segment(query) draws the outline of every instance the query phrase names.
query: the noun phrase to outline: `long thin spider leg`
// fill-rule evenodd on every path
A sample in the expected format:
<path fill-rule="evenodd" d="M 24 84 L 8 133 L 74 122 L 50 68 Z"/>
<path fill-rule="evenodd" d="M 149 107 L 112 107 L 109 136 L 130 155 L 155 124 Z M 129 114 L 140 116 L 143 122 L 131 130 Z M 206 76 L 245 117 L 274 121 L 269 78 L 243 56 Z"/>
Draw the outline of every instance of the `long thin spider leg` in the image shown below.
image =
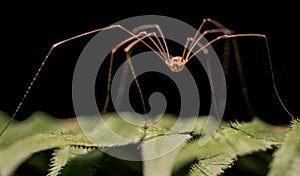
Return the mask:
<path fill-rule="evenodd" d="M 215 33 L 221 33 L 225 34 L 227 33 L 226 31 L 228 30 L 220 29 L 210 29 L 212 30 L 207 30 L 202 33 L 197 39 L 195 38 L 192 39 L 193 42 L 194 40 L 193 45 L 191 45 L 188 52 L 186 56 L 184 56 L 185 59 L 189 58 L 190 55 L 192 51 L 196 45 L 196 44 L 200 42 L 200 41 L 205 35 Z"/>
<path fill-rule="evenodd" d="M 244 72 L 243 70 L 239 52 L 237 42 L 235 38 L 233 38 L 232 43 L 233 41 L 233 46 L 234 52 L 235 58 L 234 56 L 237 65 L 237 69 L 239 74 L 240 82 L 244 99 L 245 102 L 250 114 L 254 115 L 255 114 L 252 106 L 250 102 L 249 96 L 248 93 L 248 89 L 247 89 L 244 77 Z M 224 46 L 224 50 L 223 57 L 224 57 L 223 64 L 224 67 L 223 67 L 225 75 L 227 76 L 228 72 L 229 56 L 229 50 L 228 52 L 229 47 L 229 43 L 227 39 L 226 38 Z M 217 21 L 216 21 L 212 19 L 208 18 L 207 21 L 213 24 L 217 27 L 222 30 L 222 32 L 226 35 L 230 35 L 235 33 L 233 31 L 228 29 L 223 25 Z M 200 38 L 199 36 L 199 38 L 198 41 Z"/>
<path fill-rule="evenodd" d="M 53 51 L 54 49 L 60 45 L 76 39 L 92 34 L 102 31 L 114 28 L 120 28 L 126 31 L 126 32 L 129 31 L 119 25 L 114 25 L 103 28 L 101 28 L 91 31 L 81 34 L 71 37 L 56 43 L 52 45 L 44 59 L 41 64 L 34 76 L 32 80 L 26 90 L 22 98 L 16 108 L 13 114 L 7 123 L 1 131 L 0 134 L 1 137 L 3 134 L 15 118 L 21 107 L 22 107 L 23 103 L 27 97 L 34 84 L 40 73 L 46 62 Z"/>
<path fill-rule="evenodd" d="M 243 94 L 244 100 L 249 111 L 251 115 L 254 115 L 255 113 L 253 108 L 250 102 L 250 99 L 248 94 L 248 90 L 246 84 L 245 78 L 244 77 L 244 73 L 241 61 L 241 57 L 240 56 L 237 42 L 236 38 L 232 38 L 232 40 L 234 52 L 235 58 L 234 56 L 237 65 L 237 69 L 239 77 L 241 88 Z"/>
<path fill-rule="evenodd" d="M 184 49 L 182 55 L 182 57 L 183 59 L 187 50 L 187 48 L 190 43 L 193 39 L 194 38 L 188 37 L 186 42 L 184 46 Z"/>
<path fill-rule="evenodd" d="M 233 45 L 236 63 L 237 63 L 237 67 L 239 74 L 240 82 L 242 89 L 243 96 L 249 111 L 251 115 L 254 115 L 255 114 L 251 104 L 250 101 L 248 94 L 248 90 L 246 86 L 244 77 L 243 70 L 240 57 L 237 43 L 235 38 L 233 38 L 234 42 Z M 229 61 L 229 53 L 230 55 L 229 48 L 230 48 L 229 39 L 225 39 L 223 55 L 223 68 L 226 79 L 228 77 Z M 213 82 L 211 69 L 209 60 L 207 59 L 206 58 L 206 62 L 208 66 L 208 74 L 210 82 L 210 86 L 211 84 L 213 87 Z M 218 116 L 219 114 L 219 113 L 217 109 L 216 100 L 214 92 L 214 90 L 212 87 L 212 92 L 213 104 L 215 108 L 216 106 L 216 112 Z M 204 46 L 199 42 L 196 43 L 199 47 L 200 48 Z M 204 54 L 208 54 L 208 50 L 205 49 L 203 50 Z M 193 40 L 192 38 L 189 40 Z"/>
<path fill-rule="evenodd" d="M 203 19 L 203 20 L 199 27 L 198 28 L 198 29 L 193 38 L 193 40 L 190 46 L 189 48 L 193 48 L 191 47 L 195 44 L 194 43 L 193 41 L 195 41 L 195 40 L 199 34 L 204 25 L 207 21 L 207 19 Z"/>
<path fill-rule="evenodd" d="M 211 93 L 213 106 L 215 109 L 216 117 L 220 117 L 220 114 L 219 109 L 217 105 L 217 102 L 215 93 L 214 84 L 211 67 L 209 60 L 210 59 L 205 59 L 207 66 L 208 70 L 207 68 L 209 80 L 211 87 Z"/>
<path fill-rule="evenodd" d="M 192 55 L 187 58 L 187 60 L 189 60 L 200 52 L 207 48 L 209 46 L 218 41 L 222 39 L 232 38 L 239 37 L 259 37 L 266 38 L 265 35 L 261 34 L 234 34 L 232 35 L 222 35 L 217 37 L 203 45 L 202 47 L 195 51 Z"/>
<path fill-rule="evenodd" d="M 193 40 L 189 47 L 190 52 L 188 53 L 186 57 L 182 57 L 184 58 L 188 58 L 190 54 L 190 53 L 193 49 L 195 47 L 196 43 L 200 41 L 200 39 L 204 36 L 206 32 L 204 31 L 202 35 L 199 38 L 198 35 L 199 35 L 201 30 L 206 22 L 209 22 L 216 26 L 220 31 L 221 32 L 226 35 L 232 35 L 231 30 L 228 29 L 220 23 L 216 21 L 209 18 L 205 19 L 204 18 L 198 29 L 194 37 L 193 36 Z M 208 32 L 211 33 L 216 33 L 214 32 Z M 198 36 L 198 40 L 197 38 Z"/>
<path fill-rule="evenodd" d="M 126 56 L 129 63 L 130 69 L 134 77 L 134 79 L 138 88 L 140 96 L 142 100 L 143 110 L 144 108 L 144 112 L 146 115 L 146 108 L 143 96 L 142 91 L 139 84 L 138 80 L 136 79 L 136 75 L 132 64 L 131 61 L 130 52 L 133 47 L 134 46 L 141 41 L 137 40 L 133 42 L 124 49 L 125 53 L 126 51 Z M 155 41 L 150 37 L 153 35 L 155 35 L 155 33 L 150 33 L 142 37 L 142 39 L 147 38 L 148 38 L 157 46 L 155 43 Z M 147 125 L 146 120 L 147 120 L 145 117 L 145 126 Z M 165 61 L 164 59 L 163 61 Z"/>
<path fill-rule="evenodd" d="M 114 47 L 111 52 L 114 53 L 121 47 L 125 44 L 134 39 L 139 38 L 142 36 L 148 34 L 144 31 L 143 31 L 139 33 L 134 36 L 130 37 L 125 40 L 124 40 Z"/>
<path fill-rule="evenodd" d="M 199 42 L 197 42 L 196 45 L 198 45 L 199 48 L 203 47 L 203 44 Z M 204 48 L 202 52 L 205 54 L 208 54 L 208 52 L 207 48 Z M 187 40 L 194 41 L 194 39 L 192 38 L 187 38 L 189 39 Z"/>
<path fill-rule="evenodd" d="M 119 25 L 113 25 L 103 28 L 101 28 L 94 30 L 81 34 L 71 37 L 56 43 L 52 45 L 48 52 L 37 71 L 34 76 L 32 80 L 26 90 L 22 98 L 16 108 L 13 114 L 7 123 L 1 131 L 0 134 L 1 137 L 3 134 L 15 118 L 21 107 L 22 107 L 23 103 L 27 97 L 34 84 L 46 62 L 53 51 L 56 47 L 60 46 L 60 45 L 76 39 L 102 31 L 115 28 L 119 28 L 130 34 L 134 36 L 135 35 L 125 28 Z"/>
<path fill-rule="evenodd" d="M 146 34 L 146 32 L 141 32 L 135 36 L 133 36 L 121 42 L 115 47 L 112 49 L 111 54 L 109 69 L 108 76 L 107 86 L 107 90 L 106 97 L 103 109 L 102 110 L 103 113 L 106 113 L 108 107 L 110 96 L 109 97 L 110 93 L 111 85 L 111 81 L 113 61 L 113 57 L 115 52 L 121 47 L 125 44 L 134 39 L 136 39 L 136 37 L 139 37 Z"/>
<path fill-rule="evenodd" d="M 223 68 L 225 76 L 226 77 L 228 77 L 229 61 L 230 51 L 230 46 L 229 39 L 225 39 L 224 45 L 223 56 Z M 226 35 L 231 35 L 235 32 L 227 28 L 223 25 L 217 21 L 216 21 L 212 19 L 208 18 L 207 21 L 213 24 L 220 29 L 224 30 L 222 32 Z M 234 47 L 234 51 L 237 52 L 238 52 L 237 48 Z M 239 53 L 235 53 L 237 55 L 239 56 Z"/>
<path fill-rule="evenodd" d="M 229 35 L 233 32 L 227 28 L 223 25 L 215 20 L 208 18 L 207 21 L 213 24 L 220 29 L 223 29 L 224 30 L 224 34 L 227 35 Z"/>
<path fill-rule="evenodd" d="M 142 103 L 144 112 L 146 115 L 146 108 L 143 96 L 142 90 L 138 81 L 136 77 L 136 74 L 133 67 L 131 60 L 130 52 L 135 45 L 141 41 L 139 40 L 135 40 L 137 41 L 134 41 L 125 48 L 124 50 L 126 53 L 126 57 L 128 61 L 130 68 L 131 71 L 135 81 L 138 88 L 139 93 L 141 98 Z M 155 42 L 152 38 L 151 36 L 156 36 L 156 34 L 154 33 L 148 33 L 148 34 L 142 37 L 141 38 L 141 39 L 148 38 L 151 40 L 160 51 L 161 52 L 162 52 L 159 48 Z M 144 128 L 146 131 L 147 125 L 147 119 L 145 115 L 144 124 Z M 164 62 L 166 61 L 164 60 L 163 60 Z"/>
<path fill-rule="evenodd" d="M 161 53 L 163 52 L 152 38 L 151 36 L 153 36 L 157 37 L 156 34 L 157 33 L 148 33 L 148 34 L 142 37 L 142 39 L 149 38 L 150 40 L 156 47 L 159 51 Z M 138 40 L 136 40 L 134 41 L 125 48 L 124 51 L 127 52 L 130 50 L 132 50 L 130 49 L 141 41 Z M 157 54 L 160 58 L 161 59 L 165 62 L 166 62 L 166 58 L 160 56 L 157 51 L 153 50 L 155 54 Z"/>
<path fill-rule="evenodd" d="M 268 41 L 266 36 L 262 34 L 235 34 L 231 35 L 223 35 L 216 38 L 207 43 L 202 47 L 195 52 L 188 58 L 188 60 L 193 57 L 197 54 L 202 51 L 208 46 L 222 39 L 232 38 L 243 37 L 259 37 L 264 39 L 267 49 L 269 63 L 271 75 L 273 86 L 274 90 L 279 101 L 284 110 L 294 119 L 296 119 L 293 114 L 289 111 L 283 102 L 279 93 L 277 89 L 276 82 L 275 83 L 275 78 L 273 70 L 272 62 L 270 53 Z"/>
<path fill-rule="evenodd" d="M 214 80 L 212 77 L 212 72 L 210 62 L 208 58 L 205 59 L 207 66 L 207 72 L 209 73 L 207 73 L 211 87 L 211 91 L 212 103 L 213 106 L 217 117 L 221 116 L 220 115 L 217 104 L 214 88 L 214 84 L 213 80 Z M 196 45 L 200 48 L 204 47 L 203 46 L 203 44 L 199 42 L 197 42 Z M 205 47 L 203 50 L 203 52 L 206 56 L 208 53 L 208 52 Z M 195 39 L 191 38 L 189 39 L 192 41 Z"/>
<path fill-rule="evenodd" d="M 155 26 L 153 25 L 149 25 L 149 24 L 147 25 L 143 25 L 136 27 L 132 30 L 133 33 L 137 33 L 139 31 L 146 30 L 151 28 L 155 28 Z M 163 56 L 164 54 L 164 58 L 168 59 L 168 55 L 164 46 L 163 45 L 163 44 L 157 35 L 156 36 L 157 40 L 162 51 L 163 51 L 162 54 Z M 159 30 L 158 31 L 160 34 Z"/>
<path fill-rule="evenodd" d="M 213 24 L 220 29 L 222 29 L 224 34 L 227 35 L 231 34 L 229 29 L 228 29 L 220 23 L 216 21 L 209 18 L 206 18 L 205 20 L 204 18 L 193 38 L 194 40 L 195 41 L 201 30 L 206 22 L 209 22 Z M 192 44 L 194 45 L 194 41 Z"/>
<path fill-rule="evenodd" d="M 164 47 L 162 44 L 160 40 L 159 39 L 158 37 L 157 39 L 160 45 L 164 52 L 162 53 L 166 53 L 165 56 L 166 59 L 169 60 L 170 60 L 170 57 L 168 47 L 164 36 L 163 33 L 160 28 L 159 25 L 155 24 L 149 24 L 147 25 L 142 25 L 137 27 L 132 30 L 134 32 L 135 32 L 151 28 L 156 28 L 160 35 L 161 35 L 163 41 Z"/>
<path fill-rule="evenodd" d="M 231 39 L 225 39 L 224 45 L 223 56 L 223 64 L 222 64 L 224 72 L 226 79 L 228 76 L 229 66 L 230 50 L 230 44 L 229 40 Z"/>
<path fill-rule="evenodd" d="M 163 53 L 162 47 L 161 49 L 157 44 L 152 38 L 151 36 L 155 36 L 154 37 L 159 40 L 155 32 L 151 33 L 149 33 L 141 38 L 142 39 L 149 38 L 151 42 L 155 45 L 156 49 L 158 49 L 159 52 L 155 51 L 157 50 L 151 49 L 157 56 L 159 56 L 159 58 L 165 62 L 166 62 L 166 58 L 167 59 Z M 127 49 L 127 53 L 130 49 L 131 48 L 135 45 L 141 41 L 137 40 L 133 42 L 124 49 L 125 53 Z M 159 55 L 162 54 L 164 56 Z"/>
<path fill-rule="evenodd" d="M 118 28 L 126 32 L 132 36 L 137 38 L 139 41 L 139 39 L 135 34 L 131 32 L 127 29 L 120 25 L 113 25 L 106 27 L 97 29 L 84 33 L 71 37 L 56 43 L 52 45 L 48 52 L 37 71 L 29 85 L 26 90 L 22 98 L 16 108 L 13 114 L 7 123 L 1 131 L 0 134 L 1 137 L 3 134 L 15 118 L 21 107 L 22 107 L 23 103 L 27 97 L 34 84 L 46 62 L 53 51 L 56 47 L 60 46 L 60 45 L 68 42 L 82 37 L 85 36 L 99 32 L 115 28 Z M 147 43 L 141 40 L 141 42 L 148 46 Z"/>
<path fill-rule="evenodd" d="M 136 77 L 136 73 L 135 72 L 131 61 L 130 52 L 126 52 L 126 58 L 128 61 L 130 68 L 131 71 L 133 76 L 139 92 L 141 99 L 143 107 L 144 112 L 146 115 L 147 110 L 146 112 L 146 108 L 143 95 L 140 85 Z M 147 126 L 147 119 L 145 114 L 144 119 L 144 130 L 146 130 Z"/>
<path fill-rule="evenodd" d="M 162 55 L 164 55 L 164 62 L 165 62 L 170 59 L 169 53 L 166 53 L 166 52 L 162 44 L 160 39 L 159 38 L 156 34 L 156 32 L 154 36 L 156 40 L 159 44 L 159 47 L 154 40 L 150 37 L 150 39 L 154 45 L 155 45 Z"/>
<path fill-rule="evenodd" d="M 134 36 L 129 38 L 128 39 L 123 41 L 114 48 L 112 50 L 111 54 L 109 70 L 108 77 L 107 91 L 105 103 L 102 111 L 104 114 L 107 110 L 107 109 L 110 97 L 111 81 L 111 77 L 113 61 L 113 57 L 115 52 L 122 46 L 130 41 L 135 39 L 138 37 L 138 39 L 134 41 L 128 46 L 132 45 L 132 43 L 137 44 L 135 43 L 143 41 L 146 38 L 152 38 L 149 36 L 154 35 L 155 35 L 155 33 L 151 33 L 141 32 L 139 36 Z M 146 46 L 151 49 L 154 53 L 158 55 L 158 57 L 165 61 L 164 58 L 149 45 L 147 44 Z M 146 110 L 143 97 L 140 93 L 143 105 L 144 111 L 146 114 Z M 125 51 L 126 53 L 129 51 Z M 158 47 L 157 44 L 156 47 Z M 138 87 L 139 89 L 139 86 Z"/>
<path fill-rule="evenodd" d="M 114 53 L 121 47 L 125 44 L 129 42 L 131 40 L 136 39 L 136 41 L 144 43 L 147 47 L 155 53 L 158 57 L 164 61 L 165 61 L 165 60 L 164 56 L 159 55 L 162 53 L 163 53 L 159 46 L 155 43 L 151 37 L 148 36 L 156 36 L 156 33 L 148 33 L 145 31 L 143 31 L 138 34 L 127 39 L 118 44 L 117 46 L 112 49 L 112 53 Z M 146 39 L 147 37 L 151 39 L 151 40 L 155 46 L 159 51 L 158 53 L 155 49 L 145 42 L 144 41 L 145 37 Z M 143 35 L 145 36 L 142 36 Z"/>
<path fill-rule="evenodd" d="M 1 131 L 0 134 L 1 137 L 3 134 L 15 118 L 21 107 L 22 107 L 23 103 L 27 97 L 41 71 L 49 57 L 54 49 L 60 45 L 73 40 L 92 34 L 102 31 L 114 28 L 120 28 L 131 34 L 133 34 L 132 33 L 121 26 L 119 25 L 114 25 L 103 28 L 101 28 L 94 30 L 81 34 L 71 37 L 56 43 L 52 45 L 44 59 L 41 64 L 34 76 L 32 80 L 26 90 L 22 98 L 16 108 L 13 114 L 7 123 Z"/>
<path fill-rule="evenodd" d="M 190 52 L 191 50 L 192 43 L 196 42 L 195 41 L 194 38 L 188 37 L 186 43 L 184 47 L 184 51 L 183 52 L 182 57 L 185 61 L 185 57 L 186 59 L 188 55 L 186 55 L 187 48 L 189 48 Z M 203 45 L 198 41 L 196 44 L 201 48 Z M 208 53 L 208 50 L 206 48 L 202 51 L 206 54 Z"/>

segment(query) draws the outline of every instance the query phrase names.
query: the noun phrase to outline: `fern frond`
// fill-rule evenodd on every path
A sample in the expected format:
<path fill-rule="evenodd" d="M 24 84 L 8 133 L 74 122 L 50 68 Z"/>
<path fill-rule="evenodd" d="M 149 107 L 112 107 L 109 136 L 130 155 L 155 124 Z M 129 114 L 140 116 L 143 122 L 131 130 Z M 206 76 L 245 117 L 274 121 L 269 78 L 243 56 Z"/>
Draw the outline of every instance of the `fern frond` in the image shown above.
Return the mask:
<path fill-rule="evenodd" d="M 192 137 L 188 134 L 172 134 L 168 135 L 165 135 L 154 138 L 150 140 L 143 141 L 141 145 L 142 149 L 143 163 L 143 174 L 146 176 L 158 175 L 162 176 L 166 176 L 171 175 L 173 169 L 173 165 L 176 160 L 176 158 L 181 149 L 181 147 L 185 145 L 187 140 L 191 138 Z"/>
<path fill-rule="evenodd" d="M 54 152 L 52 154 L 53 157 L 50 160 L 50 165 L 49 174 L 48 172 L 47 176 L 56 176 L 60 174 L 60 172 L 64 166 L 65 166 L 68 161 L 72 156 L 70 156 L 70 154 L 69 150 L 70 146 L 66 146 L 66 147 L 59 148 L 54 150 Z"/>
<path fill-rule="evenodd" d="M 143 175 L 150 175 L 156 174 L 165 175 L 219 175 L 232 166 L 239 156 L 281 147 L 274 155 L 274 160 L 271 166 L 271 176 L 278 174 L 276 173 L 291 175 L 300 171 L 297 166 L 300 162 L 299 140 L 300 128 L 299 121 L 294 121 L 291 130 L 285 137 L 283 133 L 277 133 L 271 130 L 270 126 L 257 118 L 249 122 L 236 122 L 221 126 L 205 146 L 199 146 L 199 138 L 207 134 L 200 134 L 208 118 L 200 116 L 196 121 L 192 118 L 178 119 L 172 116 L 165 115 L 145 128 L 127 122 L 116 114 L 107 114 L 100 119 L 98 115 L 76 117 L 84 121 L 79 122 L 70 119 L 64 120 L 54 118 L 44 113 L 34 113 L 30 118 L 21 122 L 15 121 L 1 138 L 0 145 L 0 175 L 11 175 L 21 164 L 35 153 L 50 149 L 54 151 L 50 164 L 48 176 L 65 175 L 92 175 L 103 166 L 105 158 L 109 155 L 119 158 L 134 157 L 143 163 Z M 133 117 L 128 112 L 127 116 L 133 120 L 140 117 Z M 141 162 L 138 169 L 133 172 L 141 173 Z M 279 160 L 285 157 L 284 164 Z M 120 172 L 113 170 L 113 174 Z M 84 126 L 89 128 L 82 130 Z"/>
<path fill-rule="evenodd" d="M 78 153 L 68 161 L 68 162 L 64 167 L 62 171 L 60 176 L 93 176 L 94 173 L 100 168 L 104 165 L 105 160 L 103 160 L 103 153 L 99 150 L 95 150 L 91 151 L 86 151 L 85 153 L 79 154 Z M 79 151 L 84 151 L 83 149 L 79 149 Z"/>
<path fill-rule="evenodd" d="M 62 132 L 66 133 L 80 129 L 76 121 L 76 119 L 59 119 L 49 115 L 43 112 L 36 112 L 26 119 L 22 121 L 19 121 L 15 120 L 11 126 L 7 129 L 0 139 L 0 153 L 2 151 L 1 150 L 5 150 L 8 146 L 24 138 L 30 137 L 32 135 L 53 132 Z M 3 120 L 3 124 L 0 124 L 0 126 L 4 126 L 4 124 L 8 121 L 8 117 L 7 120 Z"/>
<path fill-rule="evenodd" d="M 208 158 L 198 158 L 198 163 L 192 166 L 189 175 L 193 176 L 206 175 L 215 176 L 219 175 L 224 172 L 224 170 L 231 167 L 236 160 L 236 156 L 233 154 L 217 154 L 217 155 L 206 157 Z"/>
<path fill-rule="evenodd" d="M 99 123 L 96 129 L 83 133 L 77 121 L 69 120 L 57 119 L 46 114 L 40 112 L 34 114 L 29 118 L 21 122 L 16 122 L 1 136 L 0 147 L 0 175 L 10 175 L 25 161 L 35 153 L 50 149 L 63 148 L 68 146 L 87 149 L 96 148 L 111 148 L 125 145 L 136 142 L 129 139 L 134 139 L 138 136 L 141 136 L 140 131 L 140 127 L 133 127 L 129 128 L 128 126 L 124 125 L 124 121 L 112 115 L 106 117 L 106 124 Z M 111 129 L 116 130 L 116 134 L 126 136 L 127 140 L 109 135 L 112 134 Z M 95 138 L 99 141 L 92 141 L 87 137 Z M 85 118 L 90 118 L 98 115 L 96 115 L 90 117 L 88 116 Z M 110 129 L 107 128 L 108 123 Z M 123 127 L 128 127 L 127 130 Z"/>
<path fill-rule="evenodd" d="M 169 115 L 166 115 L 156 123 L 148 127 L 147 134 L 141 144 L 143 161 L 143 173 L 145 176 L 152 175 L 168 176 L 172 174 L 174 166 L 174 164 L 178 159 L 178 154 L 187 143 L 193 138 L 193 134 L 199 133 L 203 127 L 207 119 L 206 117 L 188 118 L 180 119 L 180 121 L 173 116 Z M 174 126 L 176 122 L 176 128 Z"/>
<path fill-rule="evenodd" d="M 271 131 L 266 132 L 267 124 L 255 118 L 252 122 L 242 123 L 231 123 L 230 126 L 224 127 L 220 127 L 209 142 L 205 145 L 201 147 L 198 145 L 198 141 L 196 140 L 186 145 L 180 153 L 178 157 L 178 162 L 180 163 L 175 164 L 175 169 L 179 170 L 183 163 L 191 163 L 193 164 L 190 170 L 189 175 L 218 175 L 224 172 L 224 170 L 232 166 L 234 161 L 240 156 L 252 153 L 259 151 L 263 151 L 272 148 L 279 145 L 282 139 L 274 134 L 276 133 Z M 194 164 L 195 160 L 198 163 Z"/>
<path fill-rule="evenodd" d="M 67 146 L 68 144 L 66 141 L 58 139 L 54 137 L 51 137 L 51 135 L 43 134 L 35 134 L 17 141 L 4 150 L 0 152 L 0 175 L 11 175 L 17 168 L 20 164 L 32 156 L 32 154 L 42 151 L 59 147 Z"/>
<path fill-rule="evenodd" d="M 291 126 L 291 130 L 287 132 L 284 140 L 280 148 L 274 153 L 274 157 L 270 165 L 270 171 L 268 175 L 271 176 L 289 176 L 298 175 L 300 172 L 300 121 L 298 120 L 293 120 Z"/>

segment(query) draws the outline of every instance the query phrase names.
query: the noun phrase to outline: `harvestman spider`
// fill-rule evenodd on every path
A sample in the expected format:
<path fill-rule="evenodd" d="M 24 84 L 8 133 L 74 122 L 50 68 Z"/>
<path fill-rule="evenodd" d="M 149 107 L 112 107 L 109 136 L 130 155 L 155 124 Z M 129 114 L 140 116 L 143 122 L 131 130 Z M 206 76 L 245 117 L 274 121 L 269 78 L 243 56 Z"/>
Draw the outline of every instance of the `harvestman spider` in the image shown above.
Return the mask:
<path fill-rule="evenodd" d="M 226 28 L 221 24 L 213 19 L 208 18 L 203 20 L 194 36 L 195 37 L 188 37 L 181 56 L 170 57 L 168 47 L 162 31 L 159 25 L 151 24 L 139 26 L 131 31 L 120 25 L 112 25 L 107 27 L 94 30 L 68 38 L 52 45 L 29 85 L 27 89 L 9 121 L 5 126 L 0 133 L 1 137 L 17 114 L 35 82 L 50 55 L 56 47 L 68 42 L 88 35 L 107 30 L 119 28 L 132 36 L 123 41 L 113 48 L 111 52 L 110 66 L 109 69 L 107 89 L 107 94 L 103 110 L 103 112 L 106 112 L 109 100 L 112 66 L 114 53 L 122 46 L 129 42 L 129 45 L 124 50 L 132 73 L 139 92 L 145 114 L 146 110 L 143 95 L 132 64 L 130 59 L 130 52 L 134 45 L 140 42 L 142 43 L 155 53 L 173 72 L 180 72 L 184 68 L 186 63 L 198 53 L 202 52 L 206 55 L 208 51 L 206 47 L 222 39 L 227 39 L 232 38 L 234 48 L 238 47 L 234 38 L 241 37 L 256 37 L 263 38 L 265 41 L 267 49 L 273 87 L 277 97 L 284 110 L 292 117 L 294 117 L 286 107 L 280 97 L 276 87 L 270 55 L 268 43 L 266 36 L 262 34 L 255 34 L 251 33 L 247 34 L 235 34 L 230 30 Z M 243 71 L 240 62 L 239 54 L 236 50 L 235 55 L 237 64 L 244 96 L 245 100 L 248 106 L 251 110 L 251 106 L 249 102 L 248 95 L 243 76 Z M 199 42 L 206 35 L 212 33 L 223 33 L 221 35 L 203 45 Z M 200 33 L 204 25 L 209 22 L 217 27 L 215 29 L 205 30 L 204 32 Z M 152 28 L 157 30 L 161 37 L 160 37 L 154 32 L 148 32 L 145 30 Z M 153 46 L 147 43 L 144 39 L 149 39 Z M 147 119 L 145 119 L 145 130 L 147 127 Z M 214 96 L 212 91 L 212 98 Z"/>

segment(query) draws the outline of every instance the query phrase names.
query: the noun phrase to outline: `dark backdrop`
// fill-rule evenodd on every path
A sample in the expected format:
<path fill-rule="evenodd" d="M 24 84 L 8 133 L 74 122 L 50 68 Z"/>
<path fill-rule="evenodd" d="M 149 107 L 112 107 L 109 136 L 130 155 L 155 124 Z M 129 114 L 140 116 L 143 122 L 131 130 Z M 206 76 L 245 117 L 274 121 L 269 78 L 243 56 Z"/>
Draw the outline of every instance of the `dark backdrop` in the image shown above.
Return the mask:
<path fill-rule="evenodd" d="M 134 7 L 132 2 L 109 4 L 84 2 L 75 5 L 67 3 L 63 5 L 59 3 L 44 1 L 40 4 L 17 3 L 0 6 L 6 11 L 1 10 L 1 43 L 0 76 L 1 83 L 0 90 L 0 110 L 12 114 L 23 95 L 32 78 L 52 44 L 72 36 L 94 29 L 104 27 L 123 19 L 137 15 L 144 15 L 148 14 L 169 16 L 183 21 L 197 28 L 203 18 L 209 17 L 219 21 L 229 28 L 234 30 L 238 33 L 258 33 L 265 34 L 268 38 L 278 89 L 286 106 L 295 116 L 299 115 L 299 87 L 297 83 L 299 79 L 298 48 L 299 33 L 296 26 L 298 20 L 295 5 L 285 2 L 281 4 L 269 4 L 263 5 L 253 1 L 243 1 L 242 5 L 233 2 L 217 3 L 197 2 L 172 2 L 171 4 L 163 5 L 156 2 L 141 2 Z M 84 38 L 61 47 L 55 51 L 41 73 L 26 100 L 16 119 L 23 119 L 39 109 L 59 118 L 74 117 L 72 102 L 72 79 L 74 66 L 82 48 L 89 38 Z M 273 123 L 287 123 L 291 118 L 283 109 L 276 98 L 272 85 L 266 51 L 258 48 L 264 47 L 263 41 L 242 39 L 241 54 L 244 59 L 250 98 L 256 113 L 260 118 Z M 230 80 L 232 80 L 228 86 L 227 119 L 234 119 L 247 120 L 251 119 L 243 104 L 239 88 L 236 84 L 238 80 L 236 71 L 232 71 Z M 168 108 L 168 112 L 177 113 L 177 106 Z"/>

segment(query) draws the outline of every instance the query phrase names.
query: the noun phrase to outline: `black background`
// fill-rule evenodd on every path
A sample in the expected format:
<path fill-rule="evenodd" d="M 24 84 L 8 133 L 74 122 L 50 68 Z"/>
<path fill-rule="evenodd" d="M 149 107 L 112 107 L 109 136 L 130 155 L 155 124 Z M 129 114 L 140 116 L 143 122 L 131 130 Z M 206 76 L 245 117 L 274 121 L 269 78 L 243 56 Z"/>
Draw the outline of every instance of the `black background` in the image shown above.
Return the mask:
<path fill-rule="evenodd" d="M 52 44 L 72 36 L 94 29 L 104 27 L 123 19 L 138 15 L 164 15 L 179 19 L 197 28 L 204 18 L 210 17 L 220 22 L 237 33 L 256 33 L 265 34 L 268 38 L 277 86 L 283 100 L 287 107 L 295 116 L 299 115 L 299 87 L 297 83 L 299 81 L 298 60 L 299 33 L 297 29 L 298 18 L 297 6 L 287 2 L 281 4 L 269 3 L 265 5 L 252 1 L 242 1 L 238 3 L 226 1 L 225 3 L 211 2 L 213 3 L 188 1 L 180 2 L 180 1 L 165 5 L 155 2 L 144 1 L 139 3 L 128 2 L 108 4 L 103 4 L 103 2 L 93 3 L 86 1 L 76 4 L 64 4 L 44 1 L 39 4 L 20 3 L 1 5 L 1 44 L 0 77 L 1 82 L 0 91 L 0 110 L 12 114 L 18 104 L 31 80 Z M 16 118 L 23 119 L 39 109 L 59 118 L 74 117 L 72 102 L 72 77 L 77 58 L 89 38 L 88 37 L 70 43 L 57 49 L 46 64 L 19 113 Z M 250 97 L 256 113 L 260 118 L 272 123 L 288 123 L 291 119 L 278 102 L 273 89 L 265 50 L 263 40 L 242 39 L 241 54 L 244 60 Z M 240 97 L 239 87 L 228 85 L 228 119 L 249 120 Z M 237 76 L 233 70 L 230 84 L 235 84 Z M 177 111 L 176 107 L 168 109 L 172 113 Z"/>

